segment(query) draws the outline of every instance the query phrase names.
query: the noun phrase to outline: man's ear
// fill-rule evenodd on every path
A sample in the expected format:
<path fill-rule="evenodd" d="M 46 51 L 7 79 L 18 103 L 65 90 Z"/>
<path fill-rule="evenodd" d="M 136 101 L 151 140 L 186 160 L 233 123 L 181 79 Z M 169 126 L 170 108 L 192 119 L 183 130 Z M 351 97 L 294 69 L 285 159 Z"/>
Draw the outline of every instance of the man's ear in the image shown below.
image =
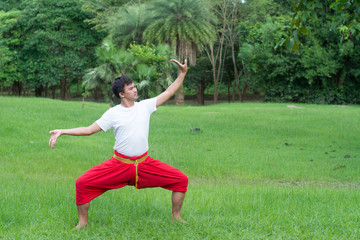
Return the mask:
<path fill-rule="evenodd" d="M 119 93 L 119 97 L 122 98 L 124 97 L 124 93 L 120 92 Z"/>

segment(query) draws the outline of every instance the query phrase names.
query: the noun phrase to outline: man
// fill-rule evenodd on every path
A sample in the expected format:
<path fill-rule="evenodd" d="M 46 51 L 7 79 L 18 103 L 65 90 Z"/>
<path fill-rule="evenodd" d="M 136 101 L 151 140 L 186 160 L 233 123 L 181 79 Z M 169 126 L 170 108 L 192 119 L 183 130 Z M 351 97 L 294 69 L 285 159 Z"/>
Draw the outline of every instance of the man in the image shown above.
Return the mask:
<path fill-rule="evenodd" d="M 120 188 L 129 185 L 134 185 L 136 189 L 152 187 L 161 187 L 172 191 L 172 221 L 179 221 L 184 222 L 181 217 L 181 207 L 187 190 L 188 178 L 180 171 L 167 164 L 151 158 L 147 156 L 148 146 L 148 139 L 150 115 L 161 105 L 167 101 L 178 89 L 181 85 L 187 72 L 187 60 L 182 64 L 175 60 L 170 60 L 177 64 L 181 72 L 173 83 L 163 92 L 156 97 L 138 102 L 134 102 L 138 99 L 137 89 L 131 79 L 125 76 L 120 77 L 115 80 L 112 87 L 114 94 L 121 99 L 121 103 L 105 112 L 101 118 L 89 126 L 70 129 L 60 129 L 50 131 L 51 137 L 49 141 L 49 146 L 53 148 L 58 138 L 62 135 L 85 136 L 93 134 L 101 130 L 106 131 L 112 128 L 115 135 L 114 156 L 108 160 L 92 168 L 76 180 L 76 201 L 78 212 L 79 222 L 76 229 L 87 227 L 88 221 L 88 212 L 91 200 L 99 196 L 107 190 Z"/>

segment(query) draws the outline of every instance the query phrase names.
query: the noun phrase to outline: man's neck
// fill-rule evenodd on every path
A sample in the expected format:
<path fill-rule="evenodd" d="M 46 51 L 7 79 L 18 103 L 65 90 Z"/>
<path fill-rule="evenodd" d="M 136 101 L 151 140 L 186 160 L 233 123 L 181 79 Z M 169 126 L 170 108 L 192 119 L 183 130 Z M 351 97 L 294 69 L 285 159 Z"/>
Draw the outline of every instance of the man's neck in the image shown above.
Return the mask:
<path fill-rule="evenodd" d="M 133 107 L 135 103 L 134 101 L 127 101 L 124 99 L 122 99 L 121 104 L 121 106 L 126 108 Z"/>

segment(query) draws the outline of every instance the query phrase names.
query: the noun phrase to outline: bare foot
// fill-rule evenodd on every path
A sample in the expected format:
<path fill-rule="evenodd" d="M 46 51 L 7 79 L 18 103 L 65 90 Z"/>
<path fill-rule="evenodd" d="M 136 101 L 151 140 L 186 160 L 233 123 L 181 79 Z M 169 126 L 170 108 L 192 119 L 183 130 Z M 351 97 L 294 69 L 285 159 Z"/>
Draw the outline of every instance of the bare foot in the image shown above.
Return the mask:
<path fill-rule="evenodd" d="M 185 224 L 187 224 L 187 222 L 183 220 L 180 216 L 178 217 L 172 216 L 172 222 L 179 222 Z"/>
<path fill-rule="evenodd" d="M 88 225 L 86 224 L 80 224 L 80 223 L 72 230 L 84 230 L 88 228 Z"/>

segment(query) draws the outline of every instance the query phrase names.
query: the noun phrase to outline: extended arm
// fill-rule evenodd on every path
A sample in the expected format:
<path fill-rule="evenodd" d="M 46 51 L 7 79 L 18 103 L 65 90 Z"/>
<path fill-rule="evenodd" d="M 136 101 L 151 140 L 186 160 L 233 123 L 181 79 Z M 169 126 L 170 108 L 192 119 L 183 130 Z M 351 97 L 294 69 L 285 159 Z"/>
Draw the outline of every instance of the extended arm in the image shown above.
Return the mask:
<path fill-rule="evenodd" d="M 186 58 L 184 64 L 182 64 L 176 60 L 172 59 L 171 61 L 176 63 L 181 71 L 176 80 L 163 92 L 157 96 L 157 100 L 156 107 L 160 106 L 161 105 L 167 101 L 170 97 L 172 97 L 179 88 L 181 85 L 183 81 L 187 71 L 187 62 Z"/>
<path fill-rule="evenodd" d="M 62 135 L 82 136 L 86 136 L 91 135 L 102 130 L 98 125 L 95 121 L 93 124 L 87 127 L 82 127 L 70 129 L 65 129 L 53 130 L 48 133 L 51 134 L 51 137 L 49 141 L 49 145 L 52 149 L 53 148 L 58 138 Z"/>

